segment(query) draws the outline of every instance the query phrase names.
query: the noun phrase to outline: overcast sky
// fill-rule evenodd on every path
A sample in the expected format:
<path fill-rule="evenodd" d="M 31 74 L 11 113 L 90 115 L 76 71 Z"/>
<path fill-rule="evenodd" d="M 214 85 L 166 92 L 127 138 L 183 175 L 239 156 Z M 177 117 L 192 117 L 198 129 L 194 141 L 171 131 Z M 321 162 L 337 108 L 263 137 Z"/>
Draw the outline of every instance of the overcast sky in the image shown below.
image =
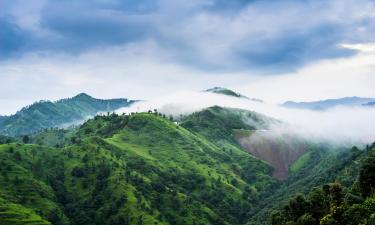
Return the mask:
<path fill-rule="evenodd" d="M 13 113 L 21 107 L 41 99 L 54 100 L 85 92 L 99 98 L 124 97 L 135 99 L 147 99 L 180 91 L 197 91 L 215 86 L 223 86 L 235 89 L 246 95 L 272 102 L 280 102 L 288 100 L 312 100 L 348 96 L 362 96 L 375 97 L 375 35 L 375 3 L 368 0 L 301 0 L 295 1 L 247 0 L 87 0 L 0 0 L 0 114 Z"/>

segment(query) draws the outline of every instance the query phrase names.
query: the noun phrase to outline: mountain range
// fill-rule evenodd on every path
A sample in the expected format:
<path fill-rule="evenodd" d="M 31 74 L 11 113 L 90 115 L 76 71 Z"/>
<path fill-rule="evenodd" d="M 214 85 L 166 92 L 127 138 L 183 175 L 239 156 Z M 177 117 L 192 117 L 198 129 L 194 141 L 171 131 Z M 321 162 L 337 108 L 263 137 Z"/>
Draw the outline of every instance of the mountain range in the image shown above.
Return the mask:
<path fill-rule="evenodd" d="M 175 119 L 156 110 L 119 115 L 111 112 L 121 107 L 128 107 L 136 101 L 124 99 L 98 100 L 83 93 L 74 97 L 54 102 L 39 102 L 23 109 L 12 116 L 1 118 L 0 130 L 6 130 L 0 137 L 0 225 L 128 225 L 211 225 L 320 225 L 357 224 L 370 225 L 375 223 L 375 144 L 365 146 L 361 149 L 350 146 L 346 147 L 317 142 L 275 129 L 279 125 L 284 125 L 283 121 L 252 111 L 215 105 Z M 9 121 L 4 129 L 4 120 Z"/>
<path fill-rule="evenodd" d="M 331 99 L 323 100 L 319 101 L 305 102 L 300 102 L 288 101 L 282 104 L 281 106 L 289 108 L 301 109 L 318 110 L 325 110 L 339 106 L 351 106 L 349 107 L 358 106 L 362 106 L 367 104 L 371 105 L 373 101 L 374 102 L 375 102 L 375 98 L 350 97 L 343 97 L 345 98 Z"/>

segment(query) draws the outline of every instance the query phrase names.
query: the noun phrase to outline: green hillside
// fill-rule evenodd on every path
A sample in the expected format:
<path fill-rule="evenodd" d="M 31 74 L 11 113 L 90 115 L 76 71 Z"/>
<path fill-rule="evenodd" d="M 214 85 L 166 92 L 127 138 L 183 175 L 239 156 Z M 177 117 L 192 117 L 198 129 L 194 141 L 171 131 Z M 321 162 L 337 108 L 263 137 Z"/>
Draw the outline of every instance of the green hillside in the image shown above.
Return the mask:
<path fill-rule="evenodd" d="M 257 204 L 259 210 L 254 214 L 252 216 L 252 224 L 265 224 L 271 221 L 263 219 L 265 218 L 270 219 L 269 215 L 273 211 L 278 209 L 287 203 L 290 198 L 299 193 L 307 194 L 315 187 L 330 183 L 337 182 L 349 188 L 354 183 L 358 176 L 360 171 L 360 162 L 366 155 L 366 151 L 361 151 L 356 148 L 348 149 L 336 149 L 327 145 L 311 146 L 305 155 L 309 156 L 302 156 L 300 161 L 296 161 L 297 165 L 303 161 L 303 165 L 298 165 L 299 169 L 298 171 L 294 171 L 278 188 L 268 193 L 261 197 L 262 201 Z"/>
<path fill-rule="evenodd" d="M 160 113 L 134 113 L 130 115 L 98 115 L 77 127 L 69 129 L 49 128 L 26 138 L 14 138 L 0 137 L 0 224 L 108 225 L 126 224 L 143 225 L 204 225 L 281 224 L 309 224 L 314 225 L 324 217 L 336 219 L 332 206 L 342 207 L 346 210 L 354 210 L 360 206 L 365 219 L 361 223 L 370 224 L 371 215 L 366 208 L 371 200 L 361 194 L 364 189 L 371 193 L 373 183 L 371 179 L 366 181 L 370 188 L 354 189 L 359 185 L 357 179 L 363 172 L 363 163 L 375 150 L 373 146 L 362 151 L 355 148 L 337 148 L 326 143 L 316 144 L 309 143 L 301 156 L 290 165 L 290 173 L 285 180 L 279 181 L 272 177 L 274 170 L 271 165 L 251 155 L 239 141 L 239 137 L 245 137 L 261 130 L 270 132 L 271 124 L 280 124 L 280 121 L 250 111 L 214 106 L 184 117 L 178 123 L 170 120 Z M 316 203 L 310 198 L 312 188 L 332 183 L 340 183 L 343 196 L 353 196 L 359 206 L 351 209 L 354 203 L 343 200 L 337 206 L 331 202 L 332 191 L 337 185 L 327 185 L 326 189 L 314 190 L 318 197 L 328 198 L 323 212 L 316 214 L 311 207 Z M 301 204 L 303 214 L 289 214 L 295 205 Z M 303 223 L 297 221 L 310 221 L 312 215 L 315 223 Z"/>
<path fill-rule="evenodd" d="M 285 179 L 288 175 L 289 166 L 302 155 L 306 150 L 308 145 L 307 141 L 292 135 L 280 132 L 277 127 L 283 123 L 277 120 L 255 112 L 241 109 L 213 106 L 194 113 L 183 118 L 181 122 L 181 126 L 201 135 L 222 147 L 229 149 L 240 149 L 248 152 L 254 156 L 267 162 L 274 168 L 274 176 L 281 180 Z"/>
<path fill-rule="evenodd" d="M 352 150 L 352 157 L 354 164 L 359 164 L 358 173 L 354 174 L 350 173 L 353 163 L 348 162 L 343 171 L 345 171 L 345 176 L 349 176 L 353 180 L 352 184 L 342 183 L 338 176 L 333 183 L 329 183 L 310 189 L 307 195 L 297 194 L 292 198 L 280 209 L 273 212 L 269 222 L 273 225 L 302 225 L 306 224 L 311 225 L 337 225 L 341 224 L 352 225 L 370 225 L 375 224 L 375 200 L 374 196 L 375 192 L 375 144 L 371 147 L 362 151 L 355 149 Z"/>
<path fill-rule="evenodd" d="M 2 225 L 51 225 L 51 223 L 43 219 L 33 211 L 22 206 L 18 204 L 9 203 L 9 202 L 5 200 L 0 198 L 0 221 Z"/>
<path fill-rule="evenodd" d="M 212 106 L 187 116 L 181 120 L 181 126 L 182 126 L 194 132 L 198 133 L 212 141 L 221 143 L 225 141 L 231 143 L 237 143 L 235 139 L 234 130 L 247 130 L 268 129 L 272 123 L 279 123 L 281 122 L 274 119 L 255 112 L 241 109 L 221 107 L 219 106 Z"/>
<path fill-rule="evenodd" d="M 15 136 L 31 134 L 46 128 L 59 127 L 67 127 L 79 123 L 81 123 L 85 120 L 94 116 L 100 112 L 111 112 L 119 108 L 128 106 L 134 102 L 126 99 L 114 99 L 106 100 L 96 99 L 86 94 L 82 93 L 72 98 L 60 100 L 55 102 L 45 101 L 40 101 L 22 109 L 14 115 L 0 118 L 0 134 L 11 136 Z"/>
<path fill-rule="evenodd" d="M 277 182 L 271 177 L 272 167 L 238 149 L 224 150 L 201 136 L 191 132 L 169 120 L 154 114 L 142 113 L 128 116 L 124 115 L 97 116 L 84 124 L 74 132 L 70 138 L 69 144 L 61 148 L 48 147 L 32 144 L 4 144 L 0 146 L 0 183 L 0 197 L 8 204 L 16 204 L 55 224 L 208 224 L 244 224 L 248 218 L 248 213 L 254 209 L 254 203 L 264 191 L 273 187 Z M 17 215 L 16 211 L 11 214 Z"/>

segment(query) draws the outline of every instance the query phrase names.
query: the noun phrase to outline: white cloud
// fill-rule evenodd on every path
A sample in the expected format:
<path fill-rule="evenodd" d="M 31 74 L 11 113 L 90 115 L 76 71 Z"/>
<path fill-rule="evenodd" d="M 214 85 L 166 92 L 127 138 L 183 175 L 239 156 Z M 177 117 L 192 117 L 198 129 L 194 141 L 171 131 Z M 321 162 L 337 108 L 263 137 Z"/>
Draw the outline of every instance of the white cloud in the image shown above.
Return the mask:
<path fill-rule="evenodd" d="M 126 97 L 134 99 L 150 99 L 156 96 L 163 96 L 180 91 L 197 91 L 216 86 L 222 86 L 234 89 L 250 97 L 260 98 L 271 103 L 280 103 L 287 100 L 312 100 L 350 96 L 360 96 L 375 97 L 375 90 L 373 86 L 375 82 L 374 70 L 375 66 L 375 54 L 359 54 L 348 58 L 325 60 L 303 68 L 294 73 L 271 76 L 259 76 L 252 71 L 220 72 L 199 70 L 178 64 L 171 60 L 174 56 L 151 40 L 143 43 L 96 50 L 80 56 L 72 57 L 68 55 L 48 55 L 39 54 L 29 55 L 17 60 L 11 60 L 0 63 L 2 89 L 0 89 L 1 114 L 13 113 L 18 109 L 25 105 L 41 99 L 57 99 L 72 96 L 80 92 L 85 92 L 101 98 L 120 97 Z"/>
<path fill-rule="evenodd" d="M 282 102 L 286 100 L 305 101 L 310 101 L 331 98 L 337 98 L 349 96 L 375 97 L 375 91 L 374 87 L 375 81 L 375 54 L 370 54 L 367 51 L 366 54 L 360 54 L 350 57 L 337 59 L 323 60 L 303 68 L 293 73 L 267 77 L 258 81 L 238 87 L 239 90 L 248 95 L 255 94 L 260 98 L 273 102 Z M 362 48 L 370 49 L 372 45 L 361 44 Z"/>

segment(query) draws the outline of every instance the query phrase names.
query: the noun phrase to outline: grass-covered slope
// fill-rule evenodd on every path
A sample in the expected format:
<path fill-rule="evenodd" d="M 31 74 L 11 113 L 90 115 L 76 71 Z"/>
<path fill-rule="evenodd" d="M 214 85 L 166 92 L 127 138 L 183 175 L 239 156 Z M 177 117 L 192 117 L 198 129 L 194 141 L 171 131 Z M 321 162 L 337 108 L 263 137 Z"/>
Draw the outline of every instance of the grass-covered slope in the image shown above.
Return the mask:
<path fill-rule="evenodd" d="M 242 149 L 263 160 L 269 163 L 274 167 L 274 176 L 281 180 L 287 178 L 289 166 L 305 152 L 306 148 L 306 143 L 301 139 L 282 132 L 276 128 L 282 123 L 277 120 L 255 112 L 241 109 L 220 107 L 221 106 L 213 106 L 194 113 L 182 119 L 181 126 L 199 134 L 225 148 L 232 149 Z"/>
<path fill-rule="evenodd" d="M 50 225 L 52 224 L 43 219 L 33 211 L 22 206 L 18 204 L 9 203 L 9 202 L 5 200 L 0 198 L 0 224 L 3 225 Z"/>
<path fill-rule="evenodd" d="M 110 112 L 122 107 L 125 107 L 129 105 L 133 102 L 126 99 L 116 99 L 104 100 L 92 98 L 86 94 L 80 94 L 72 98 L 60 100 L 56 102 L 45 101 L 41 101 L 24 108 L 12 116 L 2 117 L 0 120 L 0 134 L 11 136 L 14 136 L 30 134 L 46 128 L 61 127 L 72 125 L 83 122 L 85 120 L 95 115 L 100 112 Z"/>
<path fill-rule="evenodd" d="M 235 136 L 233 130 L 249 130 L 268 129 L 271 123 L 279 123 L 279 121 L 255 112 L 241 109 L 221 107 L 219 106 L 213 106 L 194 113 L 182 119 L 182 120 L 180 125 L 194 132 L 198 133 L 207 138 L 215 142 L 220 142 L 227 141 L 231 143 L 236 143 Z"/>
<path fill-rule="evenodd" d="M 253 204 L 265 190 L 269 189 L 276 183 L 270 175 L 273 170 L 266 164 L 237 149 L 228 150 L 221 148 L 204 138 L 160 116 L 154 114 L 142 113 L 128 116 L 119 116 L 114 114 L 109 116 L 97 116 L 84 124 L 70 137 L 71 144 L 61 148 L 45 147 L 33 144 L 26 145 L 14 144 L 0 144 L 0 197 L 7 204 L 15 204 L 50 222 L 54 224 L 96 224 L 100 225 L 135 224 L 244 224 L 248 218 L 248 213 L 255 209 Z"/>

